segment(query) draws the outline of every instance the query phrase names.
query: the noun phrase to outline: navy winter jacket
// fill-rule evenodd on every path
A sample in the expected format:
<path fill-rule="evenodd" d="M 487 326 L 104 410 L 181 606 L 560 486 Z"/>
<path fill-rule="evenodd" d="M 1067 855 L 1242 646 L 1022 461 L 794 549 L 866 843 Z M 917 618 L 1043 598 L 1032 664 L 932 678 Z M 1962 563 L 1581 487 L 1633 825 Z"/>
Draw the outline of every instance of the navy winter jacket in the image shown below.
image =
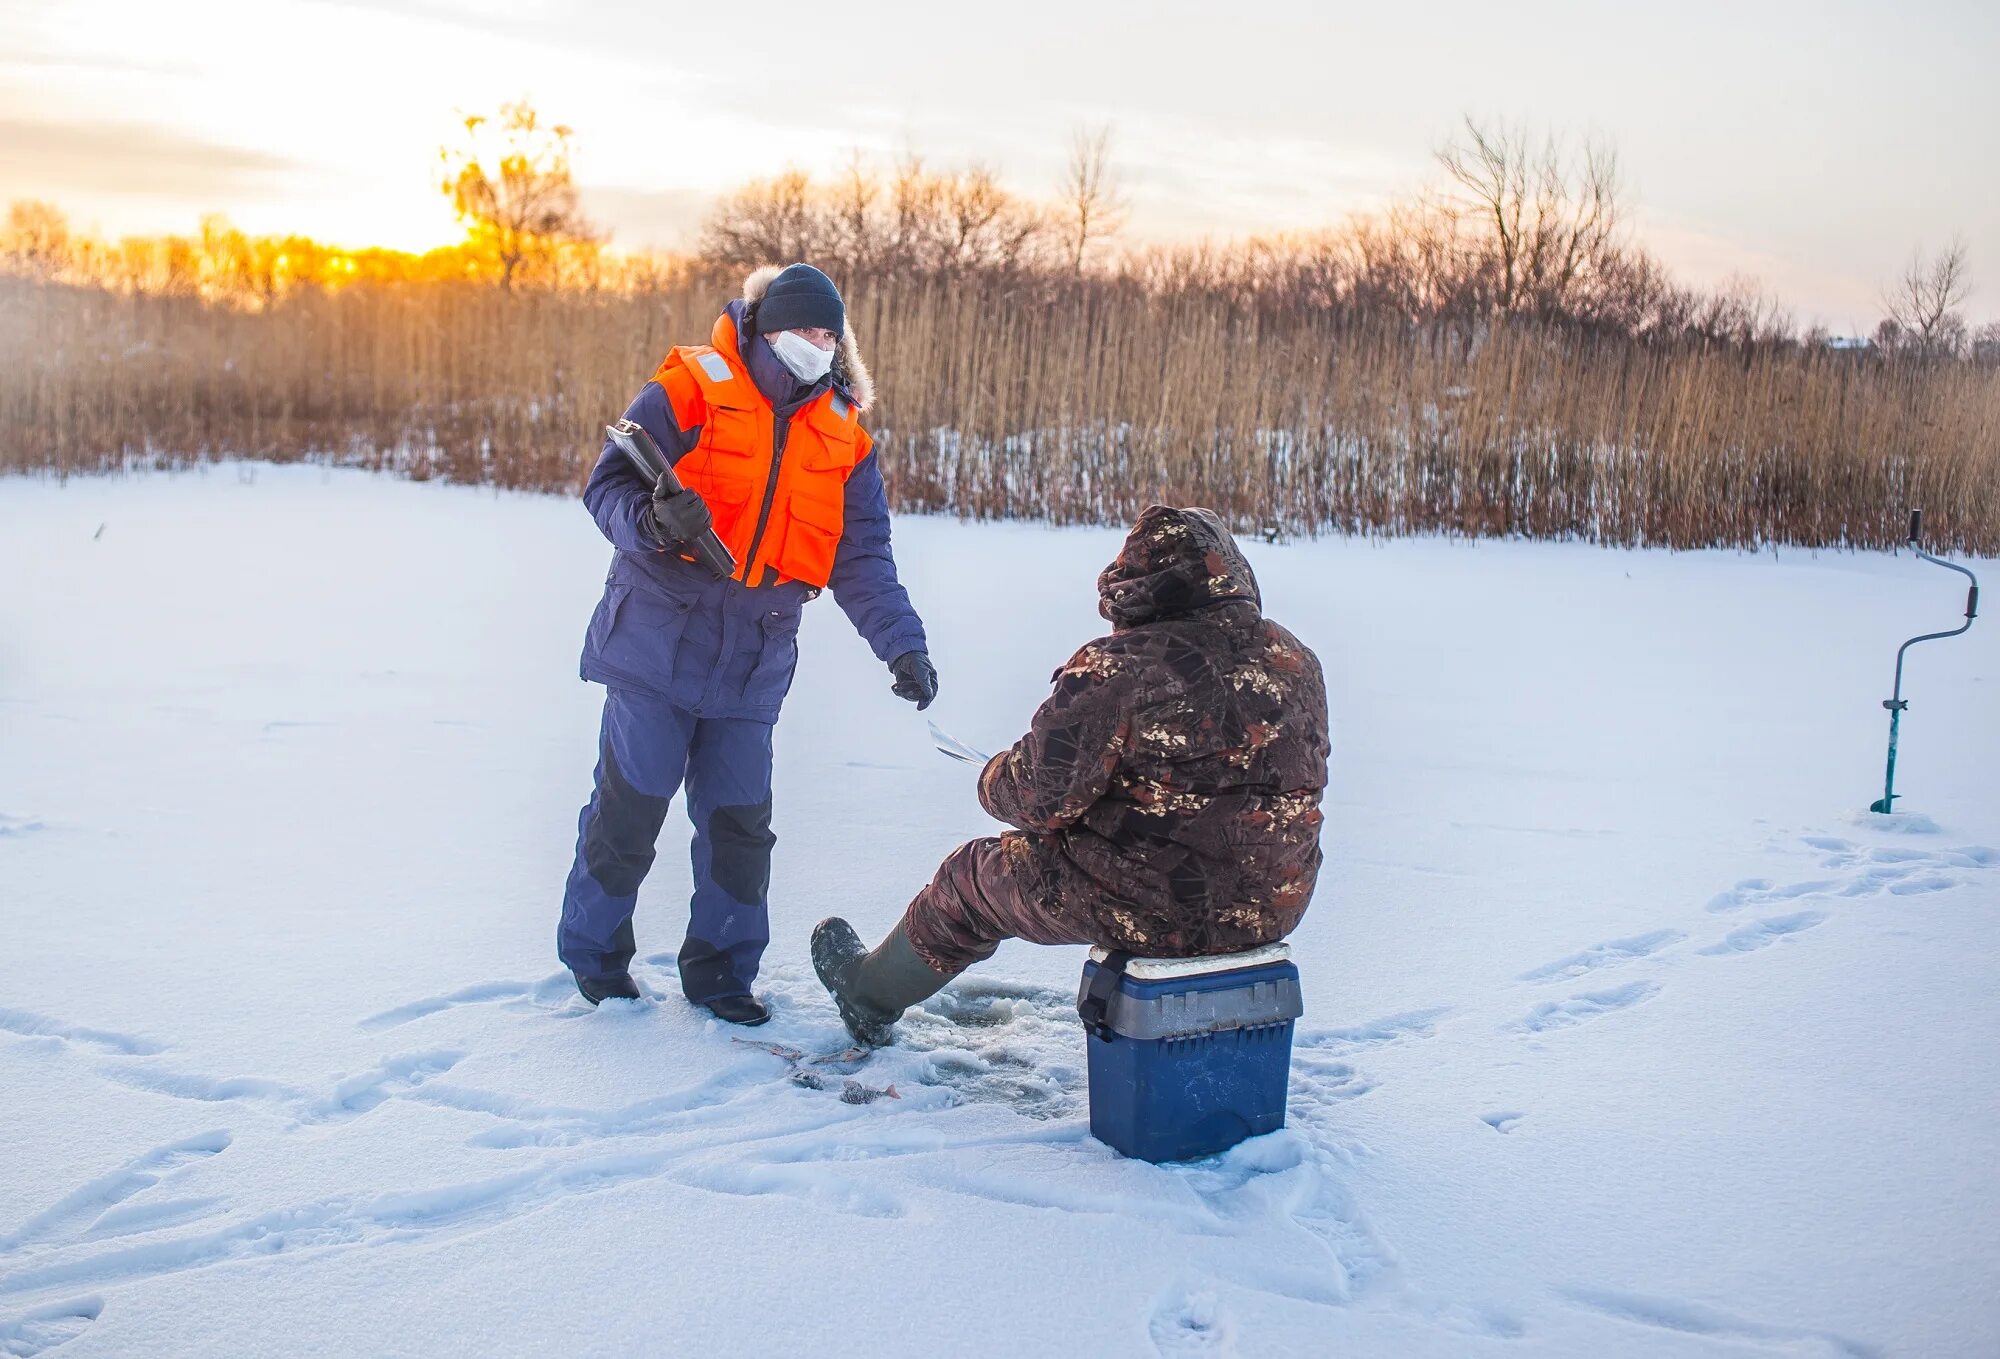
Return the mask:
<path fill-rule="evenodd" d="M 775 722 L 795 672 L 802 607 L 819 592 L 795 581 L 755 590 L 655 549 L 640 527 L 652 491 L 608 438 L 582 497 L 615 552 L 603 595 L 589 624 L 579 672 L 584 679 L 656 695 L 698 716 Z M 890 518 L 877 456 L 872 452 L 855 467 L 845 488 L 844 531 L 828 583 L 835 600 L 884 664 L 908 652 L 928 649 L 923 626 L 898 578 L 891 546 Z M 819 395 L 832 378 L 799 385 L 761 337 L 739 337 L 752 379 L 780 416 L 791 414 Z M 628 408 L 625 416 L 644 427 L 669 459 L 676 462 L 696 445 L 701 427 L 682 430 L 660 385 L 648 381 Z M 741 325 L 743 303 L 731 302 L 729 313 Z"/>

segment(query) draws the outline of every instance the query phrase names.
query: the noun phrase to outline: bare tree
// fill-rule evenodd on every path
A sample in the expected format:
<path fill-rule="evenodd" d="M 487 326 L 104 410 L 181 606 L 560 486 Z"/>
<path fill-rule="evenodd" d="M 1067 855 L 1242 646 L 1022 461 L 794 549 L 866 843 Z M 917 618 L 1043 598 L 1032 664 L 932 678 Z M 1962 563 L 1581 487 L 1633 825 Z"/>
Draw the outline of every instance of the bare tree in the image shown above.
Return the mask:
<path fill-rule="evenodd" d="M 439 149 L 444 171 L 442 188 L 467 226 L 471 242 L 491 252 L 504 291 L 510 291 L 525 267 L 552 263 L 565 247 L 595 245 L 603 238 L 582 213 L 572 177 L 570 151 L 573 130 L 565 125 L 544 123 L 533 106 L 523 101 L 502 106 L 498 120 L 481 115 L 465 116 L 463 141 Z"/>
<path fill-rule="evenodd" d="M 940 180 L 926 172 L 921 156 L 907 149 L 897 160 L 890 188 L 890 224 L 887 244 L 888 262 L 895 268 L 929 267 L 934 264 L 939 220 Z"/>
<path fill-rule="evenodd" d="M 1094 248 L 1112 239 L 1123 227 L 1129 207 L 1110 160 L 1111 128 L 1107 125 L 1094 129 L 1078 128 L 1072 136 L 1070 157 L 1059 197 L 1059 213 L 1070 270 L 1079 275 Z"/>
<path fill-rule="evenodd" d="M 831 197 L 836 239 L 835 254 L 847 276 L 854 276 L 872 267 L 877 261 L 882 245 L 876 225 L 876 206 L 881 197 L 880 183 L 857 148 L 852 153 Z"/>
<path fill-rule="evenodd" d="M 1892 347 L 1905 348 L 1926 356 L 1955 354 L 1965 343 L 1966 327 L 1956 310 L 1971 293 L 1967 247 L 1962 238 L 1955 238 L 1934 256 L 1926 257 L 1921 247 L 1914 251 L 1901 279 L 1883 298 L 1887 317 L 1877 335 Z"/>
<path fill-rule="evenodd" d="M 831 260 L 851 274 L 860 270 L 924 273 L 985 268 L 1013 269 L 1049 266 L 1050 217 L 1037 206 L 1006 191 L 991 168 L 980 166 L 943 174 L 928 172 L 917 157 L 905 156 L 885 187 L 857 156 L 829 188 L 796 171 L 747 186 L 719 202 L 704 224 L 700 254 L 713 263 L 744 265 L 799 259 Z"/>
<path fill-rule="evenodd" d="M 1575 153 L 1551 133 L 1535 143 L 1526 131 L 1501 124 L 1486 126 L 1467 116 L 1464 139 L 1440 146 L 1435 157 L 1459 190 L 1459 205 L 1486 234 L 1493 308 L 1505 312 L 1527 312 L 1550 318 L 1566 314 L 1582 281 L 1616 254 L 1623 213 L 1622 190 L 1614 148 L 1592 140 Z"/>
<path fill-rule="evenodd" d="M 705 219 L 700 246 L 703 257 L 724 264 L 751 267 L 813 258 L 832 238 L 828 216 L 816 198 L 810 178 L 802 171 L 790 170 L 774 179 L 754 182 L 721 200 Z"/>
<path fill-rule="evenodd" d="M 1742 347 L 1775 346 L 1792 340 L 1796 329 L 1795 320 L 1774 294 L 1768 293 L 1756 279 L 1734 273 L 1713 290 L 1689 297 L 1690 305 L 1679 329 L 1682 336 Z"/>
<path fill-rule="evenodd" d="M 1975 362 L 2000 366 L 2000 320 L 1987 323 L 1974 332 L 1969 345 L 1969 355 Z"/>
<path fill-rule="evenodd" d="M 948 175 L 944 185 L 944 204 L 948 261 L 955 264 L 972 262 L 980 258 L 990 233 L 1006 208 L 1005 196 L 990 170 L 976 166 L 967 173 Z"/>
<path fill-rule="evenodd" d="M 966 170 L 941 176 L 939 198 L 942 210 L 944 250 L 940 266 L 947 269 L 998 268 L 1008 270 L 1044 263 L 1039 250 L 1050 238 L 1051 217 L 1037 205 L 1019 198 L 1000 185 L 996 172 L 989 166 L 975 164 Z"/>

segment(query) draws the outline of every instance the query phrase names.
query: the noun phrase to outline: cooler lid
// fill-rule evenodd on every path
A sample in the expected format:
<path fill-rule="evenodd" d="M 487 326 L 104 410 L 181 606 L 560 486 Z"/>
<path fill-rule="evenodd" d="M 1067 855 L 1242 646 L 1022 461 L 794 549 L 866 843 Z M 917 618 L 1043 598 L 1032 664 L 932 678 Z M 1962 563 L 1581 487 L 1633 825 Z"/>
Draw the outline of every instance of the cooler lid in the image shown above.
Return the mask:
<path fill-rule="evenodd" d="M 1163 959 L 1131 957 L 1124 968 L 1125 974 L 1137 980 L 1153 981 L 1177 979 L 1290 961 L 1289 945 L 1281 941 L 1236 953 L 1190 958 Z M 1109 957 L 1110 950 L 1095 946 L 1090 953 L 1091 960 L 1101 964 Z"/>

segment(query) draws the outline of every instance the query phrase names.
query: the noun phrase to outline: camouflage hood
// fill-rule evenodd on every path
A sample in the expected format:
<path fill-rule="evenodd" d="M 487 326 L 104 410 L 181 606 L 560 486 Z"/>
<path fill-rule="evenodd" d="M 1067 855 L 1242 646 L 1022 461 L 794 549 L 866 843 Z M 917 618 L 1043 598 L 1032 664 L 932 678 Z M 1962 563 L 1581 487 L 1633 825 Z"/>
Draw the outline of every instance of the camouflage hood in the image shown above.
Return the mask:
<path fill-rule="evenodd" d="M 1178 617 L 1226 601 L 1247 601 L 1261 611 L 1261 598 L 1252 568 L 1219 518 L 1211 510 L 1154 505 L 1142 513 L 1116 559 L 1099 575 L 1100 614 L 1121 629 Z"/>

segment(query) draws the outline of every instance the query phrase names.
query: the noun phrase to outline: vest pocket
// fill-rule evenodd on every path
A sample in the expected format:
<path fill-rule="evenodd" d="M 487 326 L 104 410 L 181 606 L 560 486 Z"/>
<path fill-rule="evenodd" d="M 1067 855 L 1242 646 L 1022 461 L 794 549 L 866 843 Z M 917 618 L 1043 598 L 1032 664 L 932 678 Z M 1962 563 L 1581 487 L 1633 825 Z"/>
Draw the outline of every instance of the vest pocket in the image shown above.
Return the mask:
<path fill-rule="evenodd" d="M 707 412 L 707 418 L 698 446 L 710 446 L 723 451 L 740 453 L 747 456 L 759 451 L 759 444 L 768 452 L 770 437 L 763 423 L 754 412 L 734 407 L 711 405 Z"/>
<path fill-rule="evenodd" d="M 858 461 L 859 446 L 850 429 L 830 431 L 821 425 L 814 428 L 815 437 L 804 454 L 803 465 L 807 470 L 819 472 L 840 472 L 842 482 Z"/>
<path fill-rule="evenodd" d="M 769 466 L 770 440 L 753 415 L 727 408 L 713 407 L 699 443 L 676 468 L 684 484 L 701 495 L 714 517 L 716 532 L 740 559 L 752 530 L 757 506 L 753 502 Z"/>
<path fill-rule="evenodd" d="M 824 503 L 807 495 L 794 493 L 788 505 L 789 519 L 781 568 L 785 575 L 816 587 L 823 587 L 828 583 L 843 530 L 844 506 Z"/>
<path fill-rule="evenodd" d="M 818 471 L 838 470 L 844 474 L 856 464 L 859 447 L 859 426 L 851 415 L 835 414 L 834 397 L 828 396 L 820 399 L 799 416 L 813 433 L 812 446 L 806 453 L 804 467 Z"/>

